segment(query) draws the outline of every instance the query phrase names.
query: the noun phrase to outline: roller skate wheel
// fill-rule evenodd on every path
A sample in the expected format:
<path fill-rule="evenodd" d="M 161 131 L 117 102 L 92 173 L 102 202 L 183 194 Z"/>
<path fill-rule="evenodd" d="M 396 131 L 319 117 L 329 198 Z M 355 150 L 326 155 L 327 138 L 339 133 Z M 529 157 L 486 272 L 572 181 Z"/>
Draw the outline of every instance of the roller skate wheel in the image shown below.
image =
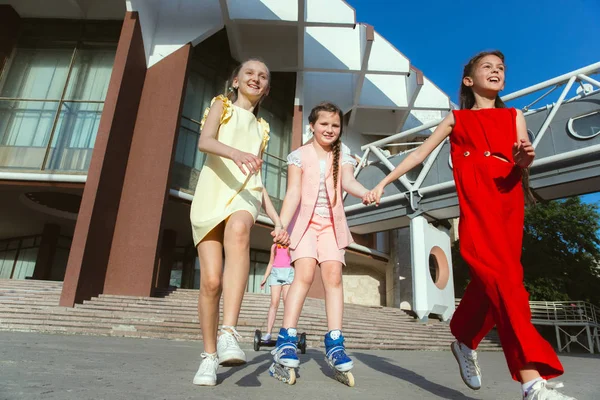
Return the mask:
<path fill-rule="evenodd" d="M 354 387 L 355 383 L 355 381 L 352 373 L 351 372 L 347 372 L 346 374 L 347 384 L 349 387 Z"/>
<path fill-rule="evenodd" d="M 288 370 L 289 376 L 289 378 L 284 381 L 290 385 L 291 385 L 295 384 L 296 378 L 296 376 L 295 369 L 292 368 Z"/>
<path fill-rule="evenodd" d="M 348 372 L 335 371 L 334 373 L 335 379 L 344 384 L 350 387 L 354 387 L 355 383 L 354 377 L 352 373 L 348 371 Z"/>

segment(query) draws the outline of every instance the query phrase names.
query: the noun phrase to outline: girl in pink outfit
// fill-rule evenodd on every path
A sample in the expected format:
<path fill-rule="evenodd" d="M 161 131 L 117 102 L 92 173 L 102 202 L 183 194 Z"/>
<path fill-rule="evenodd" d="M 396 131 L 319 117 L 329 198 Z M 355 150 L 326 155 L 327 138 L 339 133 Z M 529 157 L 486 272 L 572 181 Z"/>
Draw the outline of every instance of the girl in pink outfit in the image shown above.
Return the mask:
<path fill-rule="evenodd" d="M 289 247 L 281 244 L 274 244 L 271 249 L 271 255 L 270 260 L 261 283 L 261 289 L 263 288 L 268 278 L 271 291 L 271 301 L 267 321 L 267 332 L 260 338 L 264 341 L 270 341 L 272 331 L 281 297 L 283 295 L 284 305 L 286 300 L 289 288 L 294 278 L 294 269 L 291 264 L 291 257 Z"/>
<path fill-rule="evenodd" d="M 371 193 L 354 178 L 355 161 L 341 142 L 343 114 L 340 108 L 333 104 L 324 102 L 312 109 L 308 118 L 314 140 L 294 151 L 288 157 L 288 185 L 280 216 L 282 225 L 286 228 L 289 224 L 291 256 L 295 269 L 295 277 L 285 302 L 283 326 L 279 333 L 273 363 L 270 368 L 271 375 L 289 384 L 295 383 L 295 368 L 300 365 L 296 354 L 297 344 L 297 325 L 306 296 L 313 282 L 315 272 L 319 266 L 325 292 L 325 303 L 328 327 L 328 331 L 325 335 L 326 361 L 334 371 L 336 378 L 351 387 L 355 382 L 350 372 L 354 362 L 346 355 L 342 332 L 343 300 L 342 269 L 345 264 L 345 248 L 353 242 L 344 212 L 342 190 L 362 199 L 366 204 L 371 202 Z"/>

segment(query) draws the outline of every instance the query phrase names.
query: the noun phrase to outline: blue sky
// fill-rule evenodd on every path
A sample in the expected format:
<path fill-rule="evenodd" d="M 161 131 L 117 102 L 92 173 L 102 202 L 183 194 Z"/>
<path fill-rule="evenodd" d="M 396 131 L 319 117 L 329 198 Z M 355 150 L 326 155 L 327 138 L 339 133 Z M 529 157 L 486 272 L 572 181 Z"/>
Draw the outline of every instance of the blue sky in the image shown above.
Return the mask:
<path fill-rule="evenodd" d="M 435 0 L 415 1 L 393 0 L 346 0 L 356 11 L 357 22 L 370 24 L 430 79 L 456 102 L 463 66 L 474 55 L 482 50 L 499 49 L 505 54 L 507 69 L 505 94 L 509 93 L 591 64 L 600 61 L 600 0 L 538 0 L 526 1 L 506 0 L 495 2 L 472 0 Z M 518 101 L 512 105 L 519 107 Z"/>
<path fill-rule="evenodd" d="M 588 203 L 594 203 L 600 206 L 600 193 L 597 192 L 597 193 L 588 194 L 588 195 L 581 196 L 582 201 Z"/>
<path fill-rule="evenodd" d="M 463 67 L 473 55 L 483 50 L 498 49 L 505 53 L 507 69 L 504 95 L 600 61 L 600 0 L 536 0 L 528 1 L 506 0 L 495 2 L 472 0 L 435 0 L 415 1 L 393 0 L 346 0 L 355 9 L 357 21 L 369 24 L 401 52 L 456 103 Z M 600 204 L 600 192 L 581 197 L 584 201 Z M 534 95 L 509 104 L 518 107 L 525 106 Z"/>

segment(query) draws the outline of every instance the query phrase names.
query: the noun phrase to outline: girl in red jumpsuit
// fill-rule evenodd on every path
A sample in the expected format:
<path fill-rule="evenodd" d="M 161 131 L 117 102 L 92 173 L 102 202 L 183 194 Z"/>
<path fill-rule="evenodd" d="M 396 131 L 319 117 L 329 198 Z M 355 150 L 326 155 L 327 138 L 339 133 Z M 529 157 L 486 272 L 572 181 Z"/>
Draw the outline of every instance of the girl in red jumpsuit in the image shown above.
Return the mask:
<path fill-rule="evenodd" d="M 461 240 L 461 254 L 470 267 L 471 280 L 451 322 L 451 331 L 457 340 L 450 346 L 459 365 L 462 379 L 472 390 L 481 388 L 481 374 L 475 349 L 487 333 L 496 325 L 512 379 L 522 382 L 523 399 L 572 399 L 557 391 L 561 384 L 545 381 L 563 373 L 563 368 L 552 347 L 539 334 L 532 324 L 527 292 L 523 284 L 523 269 L 520 263 L 524 215 L 524 195 L 521 183 L 522 170 L 531 164 L 535 156 L 534 149 L 528 138 L 524 117 L 520 110 L 505 107 L 498 94 L 504 87 L 504 55 L 498 51 L 480 53 L 471 59 L 464 69 L 460 95 L 461 110 L 448 114 L 432 134 L 419 148 L 412 152 L 371 191 L 378 205 L 385 186 L 420 164 L 446 137 L 450 136 L 453 170 L 460 207 L 459 235 Z"/>

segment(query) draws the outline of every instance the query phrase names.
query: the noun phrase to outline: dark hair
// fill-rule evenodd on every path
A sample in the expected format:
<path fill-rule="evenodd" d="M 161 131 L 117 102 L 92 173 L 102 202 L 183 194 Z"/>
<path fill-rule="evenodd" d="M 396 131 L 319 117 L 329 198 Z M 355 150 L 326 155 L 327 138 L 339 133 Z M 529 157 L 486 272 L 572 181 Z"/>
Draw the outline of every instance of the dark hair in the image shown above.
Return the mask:
<path fill-rule="evenodd" d="M 465 77 L 471 77 L 474 69 L 481 59 L 489 55 L 493 55 L 499 57 L 504 62 L 505 58 L 503 53 L 497 50 L 491 51 L 484 51 L 477 54 L 469 60 L 469 62 L 464 66 L 459 95 L 459 103 L 460 109 L 471 109 L 475 104 L 475 99 L 473 91 L 471 87 L 465 85 L 463 81 Z M 495 108 L 506 108 L 505 104 L 497 94 L 495 101 Z"/>
<path fill-rule="evenodd" d="M 320 112 L 326 112 L 337 113 L 340 119 L 340 134 L 337 139 L 332 145 L 333 159 L 332 167 L 333 171 L 334 188 L 334 198 L 333 205 L 335 205 L 337 201 L 337 189 L 339 170 L 339 164 L 341 148 L 341 138 L 343 131 L 343 112 L 338 106 L 330 102 L 321 102 L 312 109 L 308 117 L 309 122 L 314 125 L 318 119 Z"/>
<path fill-rule="evenodd" d="M 250 57 L 245 60 L 238 65 L 232 72 L 229 79 L 226 83 L 226 96 L 231 102 L 235 102 L 238 97 L 238 89 L 233 87 L 233 81 L 238 75 L 243 66 L 248 62 L 253 61 L 257 61 L 265 65 L 267 69 L 268 75 L 268 84 L 270 87 L 271 81 L 271 76 L 270 71 L 268 67 L 264 61 L 260 58 L 256 57 Z M 254 108 L 253 112 L 257 117 L 260 107 L 260 105 L 265 96 L 264 94 Z"/>
<path fill-rule="evenodd" d="M 491 51 L 484 51 L 477 54 L 469 60 L 469 62 L 464 66 L 459 95 L 459 103 L 460 109 L 471 109 L 475 104 L 475 99 L 473 91 L 471 87 L 465 85 L 463 81 L 465 77 L 470 77 L 478 63 L 481 59 L 489 55 L 493 55 L 499 57 L 504 63 L 505 59 L 504 54 L 498 50 L 493 50 Z M 521 178 L 525 196 L 525 200 L 527 204 L 533 204 L 537 201 L 530 190 L 529 181 L 529 168 L 523 168 L 521 171 Z M 506 108 L 505 104 L 501 99 L 499 95 L 497 95 L 495 101 L 495 108 Z"/>

